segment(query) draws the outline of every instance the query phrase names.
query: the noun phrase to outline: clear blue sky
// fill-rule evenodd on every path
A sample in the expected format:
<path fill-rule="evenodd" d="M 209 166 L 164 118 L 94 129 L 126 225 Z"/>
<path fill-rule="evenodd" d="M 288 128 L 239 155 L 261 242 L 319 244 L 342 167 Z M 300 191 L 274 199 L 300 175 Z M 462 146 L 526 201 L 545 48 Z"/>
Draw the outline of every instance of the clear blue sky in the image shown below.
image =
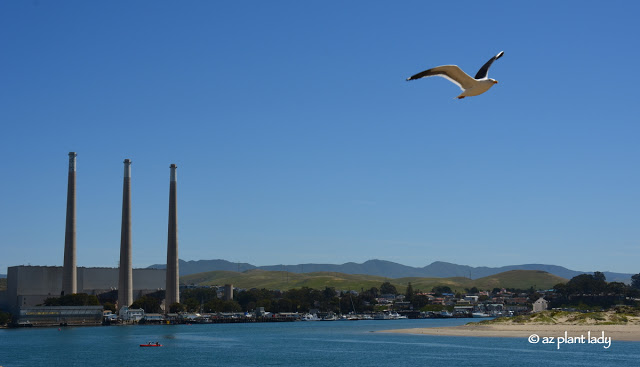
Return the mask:
<path fill-rule="evenodd" d="M 132 158 L 133 263 L 136 268 L 166 261 L 169 164 L 178 164 L 179 254 L 185 260 L 220 258 L 259 265 L 276 264 L 360 262 L 375 258 L 421 267 L 438 260 L 477 266 L 544 263 L 589 271 L 640 272 L 640 124 L 638 111 L 640 3 L 630 1 L 609 3 L 581 1 L 504 2 L 248 1 L 33 1 L 0 2 L 0 151 L 4 158 L 0 205 L 0 274 L 12 265 L 61 265 L 63 261 L 68 151 L 77 151 L 77 257 L 79 266 L 116 266 L 119 258 L 123 159 Z M 506 55 L 494 64 L 489 75 L 500 82 L 484 95 L 455 101 L 460 89 L 441 77 L 405 82 L 407 76 L 437 65 L 456 64 L 471 74 L 502 49 Z"/>

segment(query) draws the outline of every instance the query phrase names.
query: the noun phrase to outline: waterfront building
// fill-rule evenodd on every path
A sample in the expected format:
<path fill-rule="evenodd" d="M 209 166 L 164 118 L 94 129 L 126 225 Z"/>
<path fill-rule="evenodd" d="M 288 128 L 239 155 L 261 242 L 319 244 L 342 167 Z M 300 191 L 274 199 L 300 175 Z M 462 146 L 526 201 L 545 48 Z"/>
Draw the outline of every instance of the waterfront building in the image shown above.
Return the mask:
<path fill-rule="evenodd" d="M 17 325 L 26 326 L 85 325 L 101 325 L 103 318 L 103 306 L 43 306 L 41 307 L 25 307 L 20 309 L 16 316 L 15 321 Z"/>
<path fill-rule="evenodd" d="M 145 313 L 143 309 L 133 309 L 126 306 L 124 306 L 120 308 L 118 312 L 118 316 L 125 322 L 138 322 L 145 317 Z"/>
<path fill-rule="evenodd" d="M 16 315 L 21 308 L 37 306 L 43 303 L 46 298 L 59 297 L 62 290 L 63 267 L 58 266 L 16 266 L 8 268 L 7 281 L 7 290 L 0 292 L 0 308 Z M 92 295 L 97 295 L 118 289 L 119 268 L 93 268 L 77 267 L 77 292 Z M 133 269 L 133 290 L 134 300 L 146 294 L 154 292 L 164 288 L 166 269 Z"/>

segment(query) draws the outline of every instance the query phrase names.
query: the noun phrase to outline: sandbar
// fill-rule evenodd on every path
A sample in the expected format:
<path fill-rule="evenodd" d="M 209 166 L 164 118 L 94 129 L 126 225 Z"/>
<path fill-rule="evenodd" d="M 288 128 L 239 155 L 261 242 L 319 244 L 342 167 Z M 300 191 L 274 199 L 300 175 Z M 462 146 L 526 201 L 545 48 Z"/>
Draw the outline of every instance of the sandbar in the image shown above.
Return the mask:
<path fill-rule="evenodd" d="M 470 323 L 466 325 L 447 327 L 414 328 L 408 329 L 386 330 L 380 332 L 395 333 L 416 334 L 449 336 L 494 337 L 506 337 L 527 338 L 533 334 L 536 334 L 541 337 L 565 337 L 565 330 L 568 337 L 578 337 L 583 335 L 587 338 L 588 333 L 596 337 L 601 336 L 603 331 L 606 337 L 611 337 L 613 341 L 640 341 L 640 325 L 635 324 L 619 325 L 599 325 L 589 324 L 579 325 L 571 324 L 567 325 L 555 324 L 544 325 L 538 324 L 495 324 L 487 325 Z"/>

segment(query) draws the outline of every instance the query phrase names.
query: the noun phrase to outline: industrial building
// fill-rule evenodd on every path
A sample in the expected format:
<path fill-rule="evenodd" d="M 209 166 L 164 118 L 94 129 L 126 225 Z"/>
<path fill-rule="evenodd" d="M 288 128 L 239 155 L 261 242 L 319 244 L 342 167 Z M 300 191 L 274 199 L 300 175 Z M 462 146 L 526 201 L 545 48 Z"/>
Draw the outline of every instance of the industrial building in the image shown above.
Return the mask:
<path fill-rule="evenodd" d="M 178 237 L 177 212 L 177 193 L 176 164 L 170 164 L 170 185 L 167 253 L 167 269 L 132 269 L 131 212 L 131 159 L 125 159 L 124 164 L 123 199 L 120 256 L 120 268 L 88 268 L 76 267 L 76 152 L 70 152 L 69 157 L 66 222 L 63 266 L 17 266 L 9 267 L 7 273 L 7 291 L 0 291 L 0 310 L 7 310 L 19 319 L 33 315 L 45 320 L 50 314 L 50 319 L 64 318 L 64 314 L 74 314 L 70 309 L 61 310 L 52 310 L 49 314 L 41 310 L 32 311 L 31 308 L 42 304 L 48 298 L 77 293 L 95 295 L 118 290 L 118 308 L 128 307 L 137 299 L 146 294 L 166 289 L 165 308 L 179 300 Z M 85 312 L 92 313 L 84 306 Z M 69 317 L 74 323 L 75 318 Z"/>
<path fill-rule="evenodd" d="M 14 315 L 18 315 L 21 308 L 32 307 L 42 304 L 46 298 L 59 297 L 62 291 L 63 267 L 55 266 L 16 266 L 8 268 L 7 281 L 7 290 L 3 292 L 5 297 L 0 296 L 0 308 L 8 311 Z M 93 268 L 77 267 L 77 293 L 86 293 L 90 295 L 96 295 L 118 289 L 119 268 Z M 133 269 L 133 298 L 137 299 L 143 295 L 164 289 L 166 273 L 166 269 Z"/>
<path fill-rule="evenodd" d="M 103 315 L 102 306 L 50 306 L 48 307 L 28 307 L 20 308 L 17 318 L 17 324 L 24 326 L 42 326 L 65 325 L 85 325 L 89 326 L 102 324 Z"/>

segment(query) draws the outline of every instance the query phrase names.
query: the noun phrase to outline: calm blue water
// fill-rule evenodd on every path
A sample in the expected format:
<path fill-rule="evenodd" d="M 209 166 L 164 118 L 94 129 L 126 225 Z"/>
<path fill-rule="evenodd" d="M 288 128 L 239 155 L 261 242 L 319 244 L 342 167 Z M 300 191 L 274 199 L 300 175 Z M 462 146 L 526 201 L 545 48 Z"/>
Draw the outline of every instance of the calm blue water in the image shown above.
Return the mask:
<path fill-rule="evenodd" d="M 88 327 L 32 329 L 0 329 L 0 367 L 23 366 L 263 366 L 454 366 L 471 364 L 475 366 L 640 366 L 640 342 L 623 342 L 614 340 L 607 351 L 599 345 L 565 345 L 558 351 L 555 345 L 530 344 L 525 338 L 479 338 L 375 333 L 371 331 L 403 328 L 460 325 L 470 320 L 428 320 L 413 320 L 334 322 L 306 322 L 284 323 L 155 326 Z M 157 340 L 165 346 L 158 348 L 140 348 L 139 344 Z"/>

